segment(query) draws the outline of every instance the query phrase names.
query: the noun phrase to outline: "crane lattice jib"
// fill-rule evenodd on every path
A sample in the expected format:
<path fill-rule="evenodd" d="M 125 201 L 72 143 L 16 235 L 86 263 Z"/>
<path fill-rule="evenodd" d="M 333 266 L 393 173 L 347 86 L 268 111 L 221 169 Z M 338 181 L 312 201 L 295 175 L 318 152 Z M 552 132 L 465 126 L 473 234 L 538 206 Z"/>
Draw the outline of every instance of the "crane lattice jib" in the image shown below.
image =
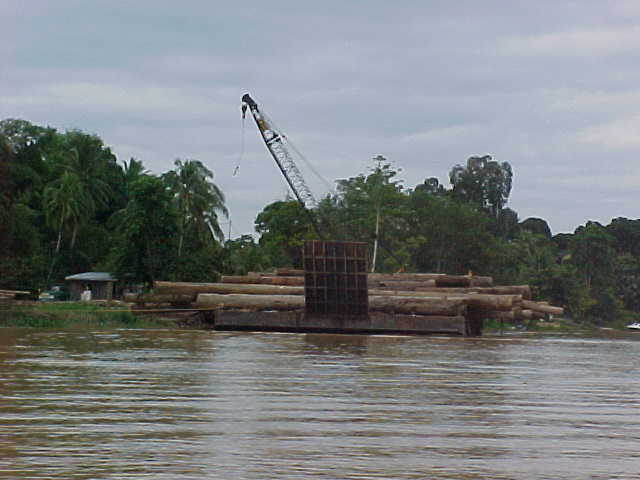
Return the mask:
<path fill-rule="evenodd" d="M 273 124 L 259 109 L 255 101 L 247 94 L 242 97 L 243 105 L 243 116 L 248 106 L 264 141 L 267 147 L 290 187 L 293 193 L 301 204 L 308 208 L 313 208 L 318 204 L 306 183 L 301 173 L 290 154 L 284 142 L 285 138 L 283 134 L 276 129 Z"/>

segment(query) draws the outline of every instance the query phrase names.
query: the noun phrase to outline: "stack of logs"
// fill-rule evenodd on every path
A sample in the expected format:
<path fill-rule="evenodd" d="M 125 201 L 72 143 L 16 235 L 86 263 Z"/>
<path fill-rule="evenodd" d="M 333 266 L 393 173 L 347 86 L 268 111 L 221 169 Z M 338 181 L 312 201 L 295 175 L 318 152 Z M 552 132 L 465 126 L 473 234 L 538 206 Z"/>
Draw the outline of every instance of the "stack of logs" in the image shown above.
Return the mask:
<path fill-rule="evenodd" d="M 493 278 L 484 276 L 467 276 L 421 273 L 408 273 L 388 274 L 372 273 L 368 275 L 369 312 L 433 316 L 464 316 L 477 319 L 488 318 L 512 322 L 518 322 L 553 315 L 562 315 L 564 309 L 532 300 L 529 285 L 504 286 L 493 286 Z M 245 276 L 222 276 L 220 283 L 200 283 L 155 281 L 153 294 L 127 294 L 124 299 L 143 308 L 159 308 L 169 306 L 176 308 L 191 308 L 254 311 L 283 311 L 304 309 L 304 271 L 291 269 L 280 269 L 273 273 L 251 273 Z"/>
<path fill-rule="evenodd" d="M 18 296 L 29 295 L 31 292 L 24 291 L 0 289 L 0 305 L 6 305 L 11 303 Z"/>

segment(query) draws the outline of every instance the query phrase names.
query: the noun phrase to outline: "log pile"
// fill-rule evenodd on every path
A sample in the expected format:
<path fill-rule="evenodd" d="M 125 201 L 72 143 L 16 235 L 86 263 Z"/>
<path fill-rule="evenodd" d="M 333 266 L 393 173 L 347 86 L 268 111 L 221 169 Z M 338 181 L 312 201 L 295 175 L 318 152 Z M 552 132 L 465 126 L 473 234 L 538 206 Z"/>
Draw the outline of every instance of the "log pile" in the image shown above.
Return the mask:
<path fill-rule="evenodd" d="M 526 285 L 494 286 L 492 277 L 483 276 L 412 273 L 384 274 L 372 273 L 368 275 L 369 311 L 387 314 L 410 315 L 429 317 L 463 317 L 477 321 L 488 318 L 512 322 L 520 322 L 552 315 L 563 315 L 563 309 L 532 300 L 530 287 Z M 250 273 L 245 276 L 224 276 L 216 283 L 171 282 L 161 281 L 155 282 L 153 293 L 125 295 L 125 301 L 134 303 L 143 308 L 166 307 L 180 307 L 258 312 L 263 311 L 303 311 L 305 306 L 304 287 L 304 271 L 295 269 L 281 269 L 268 273 Z"/>
<path fill-rule="evenodd" d="M 0 308 L 3 309 L 11 308 L 11 306 L 16 302 L 14 302 L 18 296 L 30 295 L 30 292 L 26 291 L 0 289 Z"/>

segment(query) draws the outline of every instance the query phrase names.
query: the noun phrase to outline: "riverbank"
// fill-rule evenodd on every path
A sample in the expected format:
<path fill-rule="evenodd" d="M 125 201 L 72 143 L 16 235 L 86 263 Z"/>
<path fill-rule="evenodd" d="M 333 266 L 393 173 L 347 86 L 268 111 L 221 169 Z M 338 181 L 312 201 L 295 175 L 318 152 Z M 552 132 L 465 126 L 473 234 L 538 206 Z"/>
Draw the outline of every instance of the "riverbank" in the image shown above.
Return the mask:
<path fill-rule="evenodd" d="M 132 310 L 129 305 L 118 302 L 49 302 L 15 302 L 10 309 L 0 310 L 0 327 L 63 328 L 71 328 L 77 326 L 103 328 L 212 328 L 199 315 L 189 312 L 152 313 Z M 624 331 L 629 319 L 622 319 L 614 325 L 598 326 L 591 323 L 584 323 L 565 318 L 558 318 L 551 321 L 534 321 L 521 325 L 514 325 L 493 320 L 485 320 L 483 331 L 485 335 L 492 335 L 501 332 L 573 333 L 580 334 L 594 333 L 602 329 Z"/>
<path fill-rule="evenodd" d="M 589 321 L 578 321 L 568 318 L 556 318 L 552 320 L 536 320 L 528 322 L 525 324 L 515 325 L 507 323 L 502 324 L 496 320 L 485 320 L 483 328 L 483 333 L 489 335 L 499 334 L 501 332 L 524 332 L 546 334 L 569 334 L 584 335 L 597 334 L 604 331 L 619 332 L 629 332 L 625 326 L 638 320 L 637 315 L 631 312 L 626 312 L 628 313 L 615 322 L 610 324 L 604 325 L 597 324 Z"/>
<path fill-rule="evenodd" d="M 0 327 L 64 328 L 76 326 L 109 327 L 146 327 L 158 326 L 163 323 L 152 318 L 136 316 L 127 305 L 112 303 L 58 302 L 44 303 L 40 302 L 16 302 L 9 307 L 0 311 Z"/>

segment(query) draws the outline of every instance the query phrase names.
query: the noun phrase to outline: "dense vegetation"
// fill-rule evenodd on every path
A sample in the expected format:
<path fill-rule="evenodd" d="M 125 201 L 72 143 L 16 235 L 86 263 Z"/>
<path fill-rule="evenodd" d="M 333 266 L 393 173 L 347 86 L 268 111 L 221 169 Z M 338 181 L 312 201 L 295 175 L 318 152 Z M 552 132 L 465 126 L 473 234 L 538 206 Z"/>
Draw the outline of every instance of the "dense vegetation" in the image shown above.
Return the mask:
<path fill-rule="evenodd" d="M 225 240 L 218 220 L 227 216 L 224 196 L 213 181 L 213 173 L 198 160 L 176 160 L 173 169 L 159 176 L 148 172 L 141 161 L 134 159 L 121 163 L 98 136 L 74 130 L 63 133 L 21 120 L 3 120 L 0 126 L 0 287 L 36 290 L 62 281 L 65 275 L 85 271 L 112 271 L 118 278 L 150 284 L 154 279 L 212 281 L 221 273 L 238 273 L 296 264 L 303 240 L 316 237 L 305 213 L 295 201 L 287 199 L 269 204 L 258 215 L 255 222 L 259 242 L 249 235 Z M 323 198 L 314 212 L 324 232 L 332 239 L 364 241 L 370 243 L 372 264 L 377 271 L 410 271 L 489 274 L 500 283 L 530 283 L 538 297 L 566 307 L 572 317 L 600 322 L 612 322 L 625 312 L 640 312 L 640 220 L 617 218 L 606 226 L 590 221 L 570 234 L 552 235 L 546 221 L 537 217 L 520 220 L 516 212 L 507 206 L 514 176 L 510 164 L 496 162 L 490 156 L 472 157 L 451 169 L 448 188 L 432 177 L 410 189 L 398 179 L 398 169 L 378 155 L 369 171 L 337 182 L 337 191 Z"/>

